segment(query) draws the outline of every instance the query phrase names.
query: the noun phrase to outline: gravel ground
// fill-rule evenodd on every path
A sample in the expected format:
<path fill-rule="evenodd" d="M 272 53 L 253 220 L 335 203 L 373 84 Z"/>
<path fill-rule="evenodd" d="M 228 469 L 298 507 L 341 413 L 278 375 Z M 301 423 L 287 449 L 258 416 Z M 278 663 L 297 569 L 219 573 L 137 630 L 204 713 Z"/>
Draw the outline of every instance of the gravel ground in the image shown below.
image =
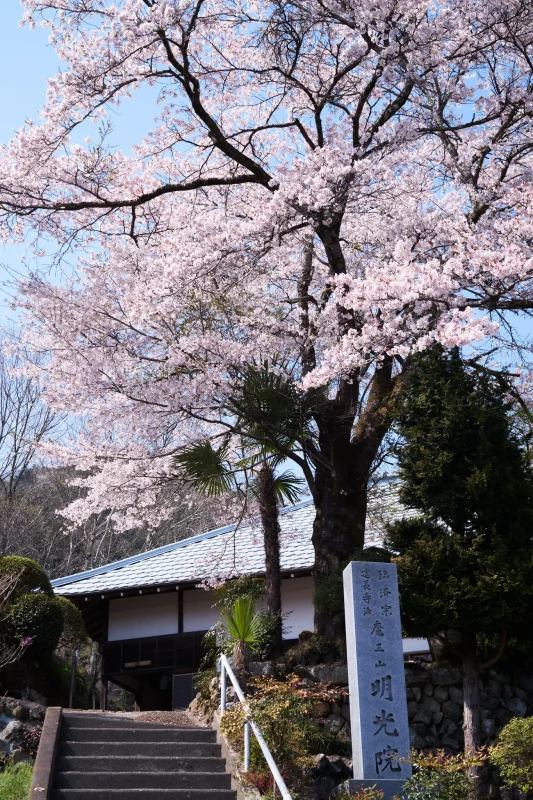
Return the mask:
<path fill-rule="evenodd" d="M 207 726 L 187 711 L 158 711 L 136 712 L 114 712 L 108 711 L 104 712 L 100 711 L 81 711 L 74 709 L 75 713 L 98 714 L 105 714 L 107 717 L 114 716 L 118 719 L 134 719 L 143 722 L 153 722 L 186 727 L 190 726 L 197 727 L 205 727 Z"/>
<path fill-rule="evenodd" d="M 195 726 L 206 727 L 200 721 L 187 711 L 150 711 L 133 713 L 130 716 L 141 721 L 163 723 L 183 726 Z"/>

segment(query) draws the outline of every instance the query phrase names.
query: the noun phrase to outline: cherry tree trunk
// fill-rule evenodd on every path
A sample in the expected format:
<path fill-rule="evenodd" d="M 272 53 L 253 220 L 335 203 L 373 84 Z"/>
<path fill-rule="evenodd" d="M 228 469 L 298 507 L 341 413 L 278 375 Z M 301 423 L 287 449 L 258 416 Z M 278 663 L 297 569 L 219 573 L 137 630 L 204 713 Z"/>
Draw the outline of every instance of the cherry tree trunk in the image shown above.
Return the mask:
<path fill-rule="evenodd" d="M 279 516 L 273 470 L 270 466 L 264 465 L 258 474 L 259 494 L 259 506 L 264 539 L 265 557 L 265 600 L 268 613 L 272 615 L 273 625 L 273 655 L 277 655 L 281 652 L 282 644 L 282 615 L 280 561 L 280 548 L 279 537 L 280 533 Z"/>
<path fill-rule="evenodd" d="M 341 573 L 358 548 L 364 547 L 367 506 L 368 481 L 381 444 L 390 424 L 389 412 L 393 384 L 391 380 L 391 363 L 387 362 L 375 374 L 366 407 L 354 426 L 354 411 L 358 396 L 353 385 L 349 384 L 339 391 L 336 401 L 328 406 L 328 414 L 322 414 L 319 427 L 320 458 L 317 462 L 313 493 L 316 515 L 313 532 L 313 544 L 315 552 L 315 588 L 319 590 L 333 579 L 336 595 L 341 595 L 334 610 L 321 607 L 315 601 L 315 632 L 329 639 L 344 640 L 345 634 Z"/>
<path fill-rule="evenodd" d="M 365 538 L 365 527 L 367 508 L 367 488 L 366 481 L 354 481 L 348 489 L 332 480 L 326 480 L 320 501 L 316 505 L 316 514 L 313 531 L 313 541 L 315 556 L 314 579 L 317 588 L 334 576 L 338 583 L 341 579 L 341 572 L 352 557 L 355 549 L 363 547 Z M 329 639 L 343 640 L 345 635 L 344 614 L 341 608 L 335 611 L 328 610 L 315 603 L 315 632 Z"/>

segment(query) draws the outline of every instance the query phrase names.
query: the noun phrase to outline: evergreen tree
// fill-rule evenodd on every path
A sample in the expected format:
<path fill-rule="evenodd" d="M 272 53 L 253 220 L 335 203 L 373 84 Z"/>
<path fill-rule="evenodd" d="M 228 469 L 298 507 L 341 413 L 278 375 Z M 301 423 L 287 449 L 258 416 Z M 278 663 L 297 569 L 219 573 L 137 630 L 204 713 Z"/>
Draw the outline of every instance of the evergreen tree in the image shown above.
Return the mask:
<path fill-rule="evenodd" d="M 523 635 L 533 612 L 533 489 L 532 472 L 513 422 L 513 410 L 503 386 L 483 370 L 466 366 L 457 350 L 447 353 L 438 347 L 419 357 L 399 411 L 397 427 L 403 442 L 398 454 L 401 481 L 400 500 L 422 514 L 399 522 L 389 528 L 387 545 L 397 553 L 403 624 L 409 636 L 429 636 L 453 630 L 464 671 L 464 715 L 465 751 L 472 752 L 480 745 L 479 714 L 480 635 L 499 636 L 500 642 L 490 663 L 500 656 L 509 637 Z"/>

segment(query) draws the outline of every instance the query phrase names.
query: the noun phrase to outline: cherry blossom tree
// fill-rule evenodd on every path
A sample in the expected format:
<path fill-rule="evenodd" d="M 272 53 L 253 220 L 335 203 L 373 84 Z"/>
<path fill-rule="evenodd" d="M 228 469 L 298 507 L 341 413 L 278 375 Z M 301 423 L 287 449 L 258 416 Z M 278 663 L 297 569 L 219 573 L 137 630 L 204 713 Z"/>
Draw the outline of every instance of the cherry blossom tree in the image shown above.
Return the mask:
<path fill-rule="evenodd" d="M 286 449 L 265 395 L 249 396 L 249 433 L 277 448 L 302 469 L 317 509 L 314 536 L 317 580 L 343 563 L 364 540 L 367 484 L 372 464 L 389 427 L 390 409 L 408 374 L 412 354 L 440 342 L 444 347 L 518 341 L 510 312 L 528 314 L 533 307 L 532 214 L 532 89 L 533 7 L 525 0 L 381 0 L 50 0 L 24 0 L 26 24 L 45 23 L 65 70 L 51 79 L 41 122 L 28 122 L 3 149 L 0 167 L 0 223 L 4 238 L 33 237 L 37 250 L 57 240 L 59 258 L 71 247 L 79 258 L 74 275 L 59 285 L 37 273 L 23 284 L 28 344 L 51 353 L 47 395 L 52 408 L 82 413 L 87 425 L 69 457 L 86 475 L 87 497 L 69 509 L 75 520 L 113 506 L 117 525 L 127 527 L 141 518 L 156 524 L 164 512 L 158 501 L 158 488 L 173 477 L 173 455 L 194 443 L 242 433 L 233 402 L 250 371 L 267 368 L 278 380 L 278 395 L 293 426 L 292 446 Z M 113 147 L 109 109 L 127 101 L 145 83 L 157 90 L 161 110 L 150 133 L 128 154 Z M 90 119 L 97 122 L 98 135 L 79 144 Z M 330 621 L 318 612 L 317 627 L 324 633 Z"/>

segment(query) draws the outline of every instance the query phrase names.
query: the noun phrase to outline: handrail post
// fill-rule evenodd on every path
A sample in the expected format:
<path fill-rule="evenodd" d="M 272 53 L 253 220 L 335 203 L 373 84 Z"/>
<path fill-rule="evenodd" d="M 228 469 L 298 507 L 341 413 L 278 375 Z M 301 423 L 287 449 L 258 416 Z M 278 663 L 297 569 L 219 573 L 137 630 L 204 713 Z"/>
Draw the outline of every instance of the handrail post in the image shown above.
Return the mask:
<path fill-rule="evenodd" d="M 221 659 L 221 676 L 220 680 L 221 688 L 221 711 L 223 714 L 226 710 L 226 697 L 227 693 L 226 688 L 226 671 L 224 661 L 225 660 Z"/>
<path fill-rule="evenodd" d="M 240 702 L 245 715 L 244 738 L 244 772 L 248 771 L 250 766 L 250 730 L 253 732 L 273 776 L 275 783 L 279 789 L 281 794 L 282 800 L 291 800 L 291 796 L 280 772 L 276 765 L 264 738 L 256 723 L 251 718 L 249 705 L 229 662 L 224 654 L 220 655 L 221 671 L 221 709 L 223 712 L 226 708 L 226 674 L 228 675 L 233 685 L 237 698 Z"/>
<path fill-rule="evenodd" d="M 250 768 L 250 726 L 249 722 L 245 722 L 244 729 L 244 772 L 248 772 Z"/>

